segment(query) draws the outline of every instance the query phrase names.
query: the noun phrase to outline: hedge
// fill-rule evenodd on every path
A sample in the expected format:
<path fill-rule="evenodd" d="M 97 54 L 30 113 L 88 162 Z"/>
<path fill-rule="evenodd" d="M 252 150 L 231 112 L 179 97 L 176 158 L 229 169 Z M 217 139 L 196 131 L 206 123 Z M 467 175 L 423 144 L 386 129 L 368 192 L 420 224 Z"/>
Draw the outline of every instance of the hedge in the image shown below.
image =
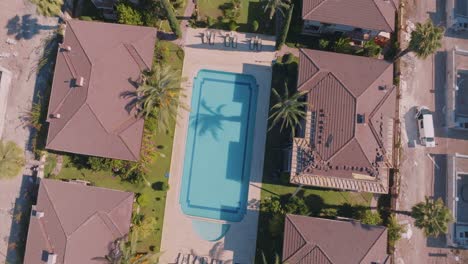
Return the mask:
<path fill-rule="evenodd" d="M 178 21 L 174 12 L 172 4 L 168 1 L 170 0 L 162 0 L 163 8 L 165 9 L 167 16 L 168 21 L 172 31 L 173 31 L 178 38 L 182 37 L 182 33 L 180 28 L 179 21 Z"/>

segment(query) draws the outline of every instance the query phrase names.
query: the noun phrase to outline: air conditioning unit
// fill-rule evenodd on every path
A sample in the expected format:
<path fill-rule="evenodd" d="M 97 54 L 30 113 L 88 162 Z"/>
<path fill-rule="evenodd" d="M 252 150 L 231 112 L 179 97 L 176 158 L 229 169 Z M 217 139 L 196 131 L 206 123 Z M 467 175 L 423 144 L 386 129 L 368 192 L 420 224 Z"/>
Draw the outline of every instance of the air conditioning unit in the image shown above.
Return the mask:
<path fill-rule="evenodd" d="M 84 77 L 81 77 L 81 76 L 77 78 L 76 81 L 76 86 L 81 87 L 84 85 Z"/>
<path fill-rule="evenodd" d="M 57 255 L 53 253 L 49 253 L 48 256 L 47 260 L 47 264 L 56 264 L 57 260 Z"/>
<path fill-rule="evenodd" d="M 34 215 L 36 218 L 40 218 L 44 217 L 45 213 L 41 211 L 34 211 Z"/>

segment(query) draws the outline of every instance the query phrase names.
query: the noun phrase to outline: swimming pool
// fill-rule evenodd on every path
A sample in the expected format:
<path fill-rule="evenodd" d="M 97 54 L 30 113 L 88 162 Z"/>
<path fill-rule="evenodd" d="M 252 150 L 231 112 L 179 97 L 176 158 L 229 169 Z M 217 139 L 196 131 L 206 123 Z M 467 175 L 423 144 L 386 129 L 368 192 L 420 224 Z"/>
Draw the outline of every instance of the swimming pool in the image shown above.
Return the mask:
<path fill-rule="evenodd" d="M 189 123 L 180 196 L 180 202 L 182 210 L 186 215 L 232 222 L 241 221 L 246 212 L 246 207 L 251 163 L 258 89 L 258 86 L 254 77 L 249 75 L 207 70 L 200 70 L 194 80 Z"/>

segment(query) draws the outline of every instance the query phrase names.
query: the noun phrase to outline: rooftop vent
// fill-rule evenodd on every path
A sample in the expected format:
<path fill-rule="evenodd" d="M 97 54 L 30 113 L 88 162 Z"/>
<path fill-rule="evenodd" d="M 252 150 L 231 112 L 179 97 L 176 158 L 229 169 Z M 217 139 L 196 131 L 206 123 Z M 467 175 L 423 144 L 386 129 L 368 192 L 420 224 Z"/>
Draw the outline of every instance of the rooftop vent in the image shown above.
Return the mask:
<path fill-rule="evenodd" d="M 56 119 L 60 119 L 61 118 L 61 114 L 57 113 L 56 114 L 52 114 L 51 117 Z"/>
<path fill-rule="evenodd" d="M 45 213 L 44 215 L 44 212 L 40 211 L 33 211 L 33 213 L 36 218 L 40 218 L 44 217 Z"/>
<path fill-rule="evenodd" d="M 67 51 L 71 51 L 71 46 L 68 45 L 63 48 Z"/>
<path fill-rule="evenodd" d="M 81 87 L 84 85 L 84 77 L 81 76 L 77 78 L 76 81 L 76 86 Z"/>
<path fill-rule="evenodd" d="M 365 114 L 357 114 L 357 123 L 361 124 L 366 123 L 365 116 Z"/>
<path fill-rule="evenodd" d="M 377 88 L 381 91 L 386 91 L 388 89 L 387 85 L 381 85 Z"/>
<path fill-rule="evenodd" d="M 47 260 L 47 264 L 56 264 L 57 259 L 57 255 L 53 253 L 49 253 L 48 256 Z"/>

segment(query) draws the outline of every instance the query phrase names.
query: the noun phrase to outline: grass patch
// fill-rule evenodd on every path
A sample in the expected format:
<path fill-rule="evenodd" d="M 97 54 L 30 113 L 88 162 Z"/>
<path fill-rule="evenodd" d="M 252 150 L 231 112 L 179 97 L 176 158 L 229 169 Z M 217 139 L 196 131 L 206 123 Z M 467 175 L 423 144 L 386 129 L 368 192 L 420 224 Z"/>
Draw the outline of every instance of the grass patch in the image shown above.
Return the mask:
<path fill-rule="evenodd" d="M 48 153 L 45 164 L 44 169 L 44 176 L 47 178 L 51 177 L 53 171 L 56 166 L 57 162 L 57 157 L 56 155 L 52 153 Z"/>
<path fill-rule="evenodd" d="M 286 158 L 282 150 L 291 145 L 291 136 L 289 131 L 280 131 L 279 127 L 275 127 L 268 132 L 266 145 L 263 180 L 261 195 L 262 202 L 272 197 L 280 197 L 282 201 L 288 200 L 296 191 L 298 186 L 289 183 L 289 173 L 281 173 L 283 164 Z M 318 216 L 329 215 L 333 212 L 338 215 L 350 217 L 358 209 L 367 209 L 370 205 L 372 194 L 366 193 L 343 192 L 326 189 L 308 187 L 304 187 L 295 195 L 303 199 L 311 216 Z M 283 240 L 282 235 L 274 237 L 271 232 L 269 226 L 272 215 L 261 210 L 259 218 L 259 224 L 257 238 L 257 242 L 256 263 L 262 263 L 262 252 L 267 259 L 272 261 L 277 253 L 281 257 Z M 297 81 L 298 57 L 293 57 L 283 63 L 283 58 L 279 58 L 273 67 L 272 87 L 276 89 L 281 93 L 284 89 L 288 89 L 292 93 L 296 91 Z M 275 103 L 271 97 L 270 102 L 270 107 Z M 279 227 L 282 231 L 283 226 Z"/>
<path fill-rule="evenodd" d="M 153 162 L 149 167 L 149 172 L 146 177 L 153 186 L 146 186 L 144 182 L 131 183 L 113 175 L 112 171 L 94 171 L 84 168 L 77 168 L 71 161 L 70 156 L 64 154 L 63 167 L 60 173 L 56 176 L 52 175 L 51 179 L 77 179 L 89 181 L 95 186 L 119 190 L 132 192 L 144 195 L 149 202 L 145 203 L 139 212 L 149 217 L 154 217 L 157 222 L 154 234 L 150 235 L 138 242 L 137 250 L 142 252 L 154 250 L 158 251 L 160 248 L 161 239 L 167 188 L 155 188 L 154 186 L 163 186 L 168 184 L 168 180 L 165 176 L 169 171 L 172 151 L 174 124 L 172 124 L 172 128 L 168 131 L 160 132 L 156 130 L 153 135 L 153 139 L 156 144 L 164 147 L 158 149 L 158 154 Z M 158 45 L 163 47 L 168 50 L 163 59 L 159 59 L 155 58 L 154 64 L 162 64 L 176 70 L 182 70 L 184 53 L 176 44 L 160 40 Z"/>
<path fill-rule="evenodd" d="M 238 31 L 245 32 L 252 32 L 252 27 L 253 21 L 259 22 L 260 26 L 258 32 L 263 32 L 265 23 L 268 21 L 267 15 L 264 11 L 263 7 L 263 3 L 259 0 L 241 0 L 241 7 L 240 16 L 236 21 L 239 26 Z M 221 23 L 218 18 L 223 18 L 223 13 L 220 7 L 225 6 L 231 2 L 228 0 L 198 0 L 199 16 L 200 20 L 206 21 L 206 17 L 211 17 L 219 21 L 214 27 L 228 29 L 228 23 Z"/>

